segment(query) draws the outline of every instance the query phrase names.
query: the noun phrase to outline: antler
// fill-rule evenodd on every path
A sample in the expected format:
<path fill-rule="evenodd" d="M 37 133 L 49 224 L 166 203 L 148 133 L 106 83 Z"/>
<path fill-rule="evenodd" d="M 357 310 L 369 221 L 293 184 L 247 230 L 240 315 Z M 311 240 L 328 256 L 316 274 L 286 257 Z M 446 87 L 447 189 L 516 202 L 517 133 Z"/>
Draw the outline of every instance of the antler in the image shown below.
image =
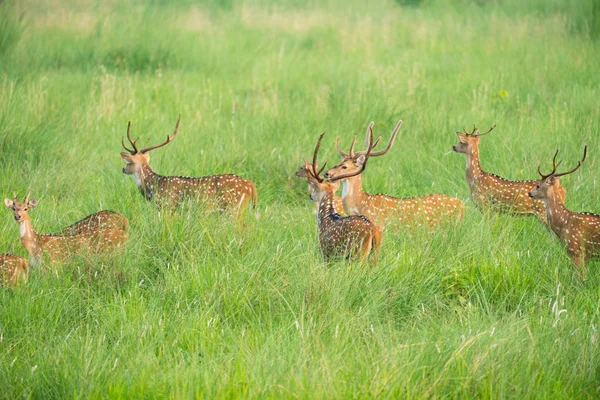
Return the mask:
<path fill-rule="evenodd" d="M 377 144 L 380 141 L 378 140 L 373 143 L 374 136 L 373 135 L 372 129 L 370 129 L 370 139 L 368 145 L 368 150 L 364 154 L 365 158 L 361 168 L 357 171 L 346 174 L 344 174 L 331 178 L 330 181 L 336 181 L 344 179 L 358 175 L 362 173 L 366 167 L 367 162 L 372 153 L 371 153 L 373 149 Z"/>
<path fill-rule="evenodd" d="M 146 153 L 157 148 L 159 148 L 169 143 L 173 140 L 177 133 L 180 121 L 180 115 L 179 115 L 173 134 L 167 137 L 166 141 L 160 144 L 153 146 L 148 147 L 143 149 L 138 152 L 142 153 Z"/>
<path fill-rule="evenodd" d="M 356 136 L 354 136 L 353 141 L 352 141 L 349 153 L 347 153 L 342 150 L 341 149 L 339 145 L 340 138 L 339 135 L 336 139 L 336 148 L 338 152 L 342 157 L 347 158 L 354 158 L 355 154 L 354 152 L 354 148 L 356 140 Z"/>
<path fill-rule="evenodd" d="M 133 150 L 130 149 L 125 146 L 124 142 L 124 138 L 122 136 L 122 144 L 123 148 L 129 152 L 130 154 L 134 155 L 138 153 L 138 150 L 136 146 L 136 143 L 139 139 L 139 137 L 134 141 L 133 142 L 130 136 L 130 131 L 131 121 L 129 121 L 128 124 L 127 133 L 127 137 L 129 141 L 133 148 Z"/>
<path fill-rule="evenodd" d="M 374 157 L 376 156 L 380 156 L 386 154 L 391 148 L 395 140 L 397 134 L 402 125 L 403 121 L 399 120 L 395 128 L 385 149 L 375 152 L 371 152 L 370 156 Z M 372 127 L 373 123 L 372 122 L 370 126 L 371 134 L 371 144 L 372 142 L 373 136 L 372 131 Z M 381 137 L 379 137 L 377 141 L 373 144 L 372 148 L 376 147 L 377 143 L 378 144 Z"/>
<path fill-rule="evenodd" d="M 323 182 L 324 178 L 320 177 L 321 172 L 323 171 L 327 163 L 326 162 L 320 170 L 317 169 L 317 161 L 318 153 L 321 143 L 322 139 L 325 134 L 325 132 L 323 132 L 320 136 L 314 151 L 313 159 L 312 163 L 313 171 L 307 171 L 319 182 Z"/>
<path fill-rule="evenodd" d="M 556 171 L 558 167 L 562 161 L 557 164 L 556 161 L 556 160 L 559 150 L 557 150 L 553 158 L 553 169 L 551 173 L 546 175 L 541 172 L 540 168 L 540 164 L 538 162 L 538 172 L 542 179 L 543 180 L 554 174 L 555 174 Z"/>
<path fill-rule="evenodd" d="M 490 133 L 496 126 L 496 124 L 494 124 L 489 130 L 483 133 L 481 133 L 478 131 L 473 135 L 471 135 L 477 137 Z"/>
<path fill-rule="evenodd" d="M 482 133 L 478 131 L 478 129 L 475 124 L 472 132 L 468 133 L 464 127 L 463 128 L 463 133 L 468 136 L 475 137 L 477 137 L 488 134 L 489 133 L 496 127 L 496 124 L 495 124 L 487 131 Z"/>
<path fill-rule="evenodd" d="M 31 192 L 30 190 L 24 200 L 24 204 L 27 204 L 29 200 L 30 194 L 31 196 Z"/>
<path fill-rule="evenodd" d="M 574 172 L 581 167 L 586 158 L 587 152 L 587 146 L 585 146 L 584 149 L 584 153 L 582 158 L 574 168 L 566 172 L 558 174 L 554 174 L 555 177 L 558 177 L 570 174 Z"/>

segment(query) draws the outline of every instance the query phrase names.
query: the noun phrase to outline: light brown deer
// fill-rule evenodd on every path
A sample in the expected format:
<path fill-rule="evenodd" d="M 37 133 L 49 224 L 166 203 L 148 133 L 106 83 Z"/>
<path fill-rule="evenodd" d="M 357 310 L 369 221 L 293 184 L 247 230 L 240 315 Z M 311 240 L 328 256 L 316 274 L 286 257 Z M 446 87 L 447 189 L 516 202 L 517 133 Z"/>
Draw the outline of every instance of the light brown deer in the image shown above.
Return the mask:
<path fill-rule="evenodd" d="M 312 164 L 308 163 L 309 162 L 304 161 L 304 165 L 299 168 L 296 172 L 297 177 L 301 177 L 307 178 L 314 175 Z M 334 195 L 334 208 L 337 213 L 343 216 L 345 215 L 343 208 L 342 198 L 340 196 Z M 315 202 L 313 209 L 313 213 L 316 217 L 318 214 L 319 204 Z M 309 194 L 309 198 L 312 194 L 313 190 L 310 184 L 308 186 Z"/>
<path fill-rule="evenodd" d="M 128 234 L 125 230 L 110 228 L 96 228 L 69 235 L 53 235 L 37 233 L 32 227 L 28 211 L 36 207 L 37 203 L 35 199 L 29 199 L 29 193 L 22 203 L 17 200 L 16 195 L 13 200 L 5 198 L 5 205 L 13 211 L 14 217 L 19 224 L 21 240 L 33 261 L 41 261 L 45 254 L 52 261 L 63 260 L 75 254 L 86 252 L 98 254 L 105 253 L 123 246 L 128 241 Z"/>
<path fill-rule="evenodd" d="M 523 180 L 513 181 L 505 179 L 497 175 L 485 172 L 480 166 L 479 143 L 479 137 L 489 133 L 494 129 L 495 125 L 487 131 L 482 133 L 475 127 L 470 133 L 463 129 L 464 132 L 456 132 L 460 142 L 453 146 L 453 150 L 458 153 L 466 154 L 466 178 L 473 202 L 482 210 L 489 210 L 510 213 L 516 215 L 523 215 L 534 214 L 541 222 L 548 224 L 543 202 L 529 197 L 528 193 L 536 186 L 537 180 Z M 557 181 L 557 192 L 564 202 L 566 195 L 565 189 Z"/>
<path fill-rule="evenodd" d="M 25 281 L 27 279 L 28 271 L 28 264 L 25 258 L 7 254 L 0 254 L 0 283 L 5 286 L 13 286 L 18 284 L 21 280 Z"/>
<path fill-rule="evenodd" d="M 250 202 L 256 205 L 258 196 L 256 188 L 252 181 L 230 174 L 223 174 L 200 177 L 164 176 L 155 173 L 149 165 L 149 152 L 166 145 L 175 139 L 181 118 L 178 118 L 173 134 L 167 137 L 166 142 L 138 150 L 136 143 L 140 139 L 132 140 L 130 136 L 131 121 L 127 129 L 127 137 L 132 149 L 127 148 L 122 138 L 122 145 L 129 153 L 121 153 L 121 157 L 127 163 L 122 172 L 132 175 L 142 195 L 148 200 L 154 200 L 162 204 L 175 206 L 186 200 L 200 200 L 210 208 L 215 208 L 221 211 L 230 210 L 237 217 L 240 224 L 242 224 L 244 211 Z"/>
<path fill-rule="evenodd" d="M 99 228 L 110 228 L 119 229 L 128 232 L 129 228 L 129 224 L 128 220 L 124 215 L 108 210 L 102 210 L 90 215 L 81 220 L 74 223 L 61 230 L 58 234 L 65 235 L 72 235 Z"/>
<path fill-rule="evenodd" d="M 359 259 L 362 263 L 366 262 L 370 253 L 374 252 L 373 262 L 376 262 L 382 238 L 382 229 L 363 215 L 343 216 L 336 212 L 335 205 L 335 193 L 339 187 L 339 181 L 326 181 L 320 175 L 326 164 L 318 171 L 317 164 L 318 151 L 324 134 L 320 135 L 315 149 L 311 168 L 307 170 L 308 174 L 307 178 L 310 186 L 309 192 L 311 199 L 319 204 L 318 223 L 320 249 L 325 259 L 341 256 Z M 342 179 L 361 172 L 341 176 L 337 179 Z M 367 151 L 365 161 L 369 158 L 369 151 Z"/>
<path fill-rule="evenodd" d="M 585 273 L 583 267 L 585 260 L 600 256 L 600 215 L 586 212 L 574 212 L 566 208 L 559 183 L 558 178 L 572 173 L 581 167 L 586 158 L 587 148 L 585 146 L 583 157 L 575 167 L 567 172 L 556 173 L 559 164 L 553 163 L 553 170 L 549 175 L 542 174 L 538 166 L 538 172 L 541 178 L 528 195 L 532 198 L 542 200 L 544 205 L 547 219 L 552 230 L 566 246 L 567 252 L 581 273 Z"/>
<path fill-rule="evenodd" d="M 337 137 L 336 144 L 337 150 L 342 157 L 342 162 L 327 171 L 325 177 L 336 181 L 341 174 L 351 174 L 343 182 L 342 198 L 345 211 L 350 215 L 361 214 L 383 227 L 391 225 L 411 227 L 426 225 L 432 227 L 446 221 L 457 221 L 462 218 L 464 211 L 464 205 L 462 201 L 456 198 L 441 194 L 434 194 L 423 196 L 404 198 L 398 198 L 382 194 L 369 194 L 363 191 L 361 174 L 355 172 L 364 170 L 364 164 L 366 157 L 366 151 L 354 151 L 356 137 L 354 137 L 349 152 L 344 152 L 339 145 L 339 137 Z M 370 157 L 382 156 L 390 150 L 403 121 L 398 122 L 385 149 L 371 152 Z M 372 136 L 373 121 L 367 129 L 367 136 Z"/>

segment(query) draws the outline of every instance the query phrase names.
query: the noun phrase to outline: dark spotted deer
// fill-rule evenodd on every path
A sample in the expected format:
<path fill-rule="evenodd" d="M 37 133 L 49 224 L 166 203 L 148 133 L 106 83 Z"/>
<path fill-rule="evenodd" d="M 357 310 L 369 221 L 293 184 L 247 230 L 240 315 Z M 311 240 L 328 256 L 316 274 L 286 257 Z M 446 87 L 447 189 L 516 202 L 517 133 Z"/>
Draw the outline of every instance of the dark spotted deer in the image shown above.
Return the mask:
<path fill-rule="evenodd" d="M 528 193 L 536 186 L 537 180 L 523 180 L 513 181 L 505 179 L 497 175 L 486 172 L 480 167 L 479 142 L 479 137 L 489 133 L 494 129 L 495 125 L 487 131 L 482 133 L 475 127 L 470 133 L 463 129 L 464 132 L 456 132 L 460 142 L 453 146 L 453 150 L 458 153 L 466 154 L 466 178 L 473 202 L 482 210 L 489 210 L 517 215 L 526 215 L 533 214 L 542 222 L 547 224 L 546 215 L 543 202 L 529 197 Z M 557 192 L 564 201 L 567 193 L 557 181 Z"/>
<path fill-rule="evenodd" d="M 102 210 L 90 215 L 79 221 L 63 229 L 58 233 L 62 235 L 72 235 L 99 228 L 110 228 L 119 229 L 128 232 L 129 228 L 129 224 L 128 220 L 124 215 L 108 210 Z"/>
<path fill-rule="evenodd" d="M 242 224 L 244 211 L 251 201 L 256 206 L 257 198 L 257 191 L 252 181 L 230 174 L 223 174 L 200 177 L 164 176 L 155 173 L 149 165 L 149 152 L 166 145 L 174 139 L 177 133 L 180 121 L 179 117 L 172 135 L 168 136 L 165 142 L 154 146 L 138 149 L 136 144 L 139 139 L 132 140 L 130 136 L 131 121 L 127 129 L 127 137 L 132 149 L 126 147 L 122 137 L 122 145 L 129 153 L 121 153 L 121 157 L 127 163 L 122 172 L 132 175 L 142 195 L 148 200 L 154 200 L 161 204 L 175 206 L 186 200 L 200 200 L 210 209 L 215 208 L 221 211 L 230 210 L 236 215 L 240 224 Z"/>
<path fill-rule="evenodd" d="M 19 225 L 21 240 L 33 261 L 41 261 L 45 254 L 52 261 L 63 260 L 75 254 L 87 252 L 97 254 L 107 253 L 122 246 L 128 241 L 128 233 L 120 229 L 98 227 L 77 233 L 68 235 L 60 234 L 53 235 L 37 233 L 33 228 L 28 214 L 29 210 L 35 208 L 38 202 L 34 199 L 29 199 L 29 193 L 23 202 L 19 202 L 15 196 L 13 200 L 5 198 L 5 205 L 13 211 L 14 217 Z"/>
<path fill-rule="evenodd" d="M 398 198 L 382 194 L 373 195 L 365 192 L 362 187 L 361 173 L 364 169 L 366 151 L 354 151 L 356 136 L 352 142 L 348 153 L 340 149 L 338 136 L 336 143 L 337 150 L 342 157 L 342 162 L 327 171 L 324 176 L 337 181 L 342 174 L 350 174 L 343 178 L 343 189 L 342 196 L 344 208 L 349 215 L 362 214 L 379 225 L 385 227 L 389 225 L 412 227 L 426 225 L 432 227 L 442 222 L 451 220 L 456 221 L 461 219 L 464 212 L 464 205 L 462 201 L 456 198 L 441 194 L 435 194 L 405 198 Z M 369 157 L 382 156 L 390 150 L 403 121 L 398 121 L 386 148 L 380 151 L 373 151 Z M 373 121 L 367 129 L 367 136 L 372 136 Z M 378 144 L 379 138 L 374 144 Z"/>
<path fill-rule="evenodd" d="M 538 166 L 538 172 L 541 178 L 532 189 L 528 196 L 540 200 L 544 203 L 547 220 L 551 229 L 566 246 L 567 252 L 581 273 L 585 273 L 583 267 L 585 260 L 600 256 L 600 215 L 586 212 L 574 212 L 566 208 L 559 183 L 558 178 L 572 173 L 579 169 L 586 158 L 587 150 L 586 146 L 582 160 L 572 169 L 566 172 L 558 173 L 556 171 L 559 164 L 553 163 L 553 170 L 549 175 L 542 174 Z"/>
<path fill-rule="evenodd" d="M 17 285 L 19 281 L 27 279 L 28 269 L 28 264 L 25 258 L 7 254 L 0 254 L 0 283 L 6 286 L 12 286 Z"/>
<path fill-rule="evenodd" d="M 319 204 L 318 219 L 319 242 L 321 251 L 326 260 L 338 256 L 344 256 L 348 258 L 356 258 L 365 263 L 370 253 L 374 253 L 373 261 L 376 261 L 382 237 L 382 229 L 363 215 L 342 216 L 335 210 L 335 192 L 339 187 L 339 181 L 326 181 L 320 175 L 326 164 L 318 171 L 317 164 L 318 151 L 324 134 L 320 135 L 313 156 L 312 168 L 307 169 L 308 174 L 307 178 L 310 186 L 309 192 L 311 199 Z M 368 151 L 365 158 L 369 157 Z M 343 175 L 338 179 L 344 179 Z"/>
<path fill-rule="evenodd" d="M 314 176 L 314 172 L 313 169 L 312 164 L 308 163 L 309 162 L 304 161 L 304 165 L 299 168 L 296 172 L 296 177 L 307 178 L 310 176 Z M 340 196 L 334 195 L 334 210 L 342 216 L 346 214 L 344 213 L 342 200 Z M 318 214 L 319 204 L 315 202 L 313 210 L 313 213 L 316 217 Z M 310 184 L 308 186 L 309 193 L 309 197 L 311 197 L 313 190 Z"/>

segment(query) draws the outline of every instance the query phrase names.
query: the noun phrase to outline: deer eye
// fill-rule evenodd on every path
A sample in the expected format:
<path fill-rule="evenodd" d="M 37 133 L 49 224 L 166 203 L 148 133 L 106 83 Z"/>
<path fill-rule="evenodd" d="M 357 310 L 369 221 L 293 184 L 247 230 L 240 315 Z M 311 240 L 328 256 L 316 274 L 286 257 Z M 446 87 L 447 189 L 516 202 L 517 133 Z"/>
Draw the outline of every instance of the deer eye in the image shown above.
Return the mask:
<path fill-rule="evenodd" d="M 347 169 L 347 166 L 343 165 L 345 166 L 340 167 L 343 169 Z"/>

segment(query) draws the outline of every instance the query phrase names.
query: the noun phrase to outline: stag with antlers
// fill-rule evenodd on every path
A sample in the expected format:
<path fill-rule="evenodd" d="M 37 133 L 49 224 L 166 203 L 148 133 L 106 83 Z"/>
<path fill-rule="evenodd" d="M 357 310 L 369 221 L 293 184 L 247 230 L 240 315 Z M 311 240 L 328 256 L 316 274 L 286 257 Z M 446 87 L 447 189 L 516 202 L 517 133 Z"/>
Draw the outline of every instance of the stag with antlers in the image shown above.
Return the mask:
<path fill-rule="evenodd" d="M 130 134 L 131 121 L 127 128 L 127 137 L 132 149 L 127 148 L 122 137 L 122 144 L 127 153 L 121 153 L 121 157 L 127 163 L 122 172 L 132 175 L 142 195 L 148 200 L 154 200 L 161 204 L 175 206 L 186 200 L 200 200 L 209 208 L 215 208 L 221 211 L 230 210 L 237 216 L 239 223 L 243 224 L 243 214 L 250 201 L 256 206 L 257 198 L 257 191 L 252 181 L 230 174 L 223 174 L 200 177 L 164 176 L 155 173 L 149 165 L 149 152 L 166 145 L 175 139 L 181 118 L 178 118 L 173 134 L 168 136 L 165 142 L 157 145 L 138 149 L 137 144 L 138 139 L 132 140 Z"/>
<path fill-rule="evenodd" d="M 58 234 L 54 235 L 37 233 L 33 228 L 28 214 L 29 210 L 35 208 L 37 204 L 36 199 L 30 199 L 29 193 L 21 204 L 15 195 L 13 200 L 5 198 L 5 205 L 13 211 L 14 217 L 19 225 L 21 240 L 33 261 L 40 261 L 46 254 L 51 261 L 63 260 L 77 253 L 89 252 L 96 254 L 102 254 L 123 246 L 128 241 L 128 232 L 120 229 L 95 227 L 75 234 Z"/>
<path fill-rule="evenodd" d="M 314 176 L 314 170 L 312 165 L 304 160 L 304 165 L 299 168 L 296 172 L 296 177 L 307 178 L 310 176 Z M 334 195 L 334 211 L 343 216 L 345 215 L 343 208 L 342 198 L 340 196 Z M 313 210 L 313 214 L 318 217 L 319 204 L 315 202 Z M 312 199 L 312 194 L 313 190 L 310 184 L 308 185 L 309 195 Z"/>
<path fill-rule="evenodd" d="M 490 210 L 509 213 L 516 215 L 526 215 L 533 214 L 543 223 L 548 224 L 543 202 L 529 197 L 528 193 L 535 187 L 537 180 L 525 180 L 513 181 L 505 179 L 497 175 L 485 172 L 480 166 L 479 143 L 479 137 L 489 133 L 495 128 L 495 124 L 487 131 L 482 133 L 475 127 L 470 133 L 465 129 L 461 132 L 456 132 L 460 142 L 453 146 L 453 150 L 458 153 L 466 154 L 466 178 L 473 202 L 482 210 Z M 557 194 L 564 200 L 566 196 L 566 191 L 557 181 Z"/>
<path fill-rule="evenodd" d="M 314 153 L 312 165 L 306 169 L 311 200 L 319 204 L 318 217 L 318 225 L 320 249 L 325 259 L 329 259 L 338 256 L 345 256 L 349 258 L 356 258 L 365 263 L 370 253 L 374 253 L 373 261 L 376 261 L 382 237 L 381 229 L 366 217 L 361 215 L 343 216 L 336 212 L 335 193 L 339 187 L 339 180 L 358 174 L 363 171 L 341 175 L 335 180 L 329 181 L 324 179 L 321 174 L 327 163 L 319 170 L 317 166 L 318 151 L 324 134 L 320 134 Z M 368 158 L 371 147 L 365 154 L 365 165 Z"/>
<path fill-rule="evenodd" d="M 339 135 L 336 140 L 336 147 L 338 152 L 342 157 L 342 162 L 327 171 L 325 177 L 334 180 L 343 179 L 343 187 L 342 198 L 345 211 L 350 215 L 361 214 L 383 227 L 390 225 L 415 227 L 425 225 L 431 227 L 445 221 L 461 219 L 464 212 L 464 206 L 461 200 L 442 194 L 435 194 L 406 198 L 398 198 L 382 194 L 368 194 L 363 190 L 361 174 L 364 169 L 367 151 L 354 151 L 356 137 L 354 137 L 349 151 L 345 152 L 339 147 Z M 371 152 L 370 157 L 377 157 L 386 154 L 391 148 L 402 123 L 401 119 L 397 124 L 385 149 Z M 368 149 L 373 135 L 372 127 L 375 123 L 371 122 L 367 130 L 366 144 Z M 373 147 L 377 145 L 381 137 L 373 143 Z"/>
<path fill-rule="evenodd" d="M 549 174 L 543 174 L 538 165 L 538 172 L 541 178 L 528 194 L 531 198 L 540 200 L 544 203 L 547 220 L 551 229 L 566 246 L 567 251 L 574 263 L 582 273 L 585 260 L 600 256 L 600 215 L 586 212 L 573 212 L 565 207 L 560 185 L 558 181 L 559 177 L 570 174 L 578 170 L 586 159 L 587 147 L 585 147 L 583 157 L 573 169 L 562 173 L 557 173 L 557 169 L 560 163 L 553 162 L 553 171 Z M 554 158 L 556 160 L 557 151 Z"/>

